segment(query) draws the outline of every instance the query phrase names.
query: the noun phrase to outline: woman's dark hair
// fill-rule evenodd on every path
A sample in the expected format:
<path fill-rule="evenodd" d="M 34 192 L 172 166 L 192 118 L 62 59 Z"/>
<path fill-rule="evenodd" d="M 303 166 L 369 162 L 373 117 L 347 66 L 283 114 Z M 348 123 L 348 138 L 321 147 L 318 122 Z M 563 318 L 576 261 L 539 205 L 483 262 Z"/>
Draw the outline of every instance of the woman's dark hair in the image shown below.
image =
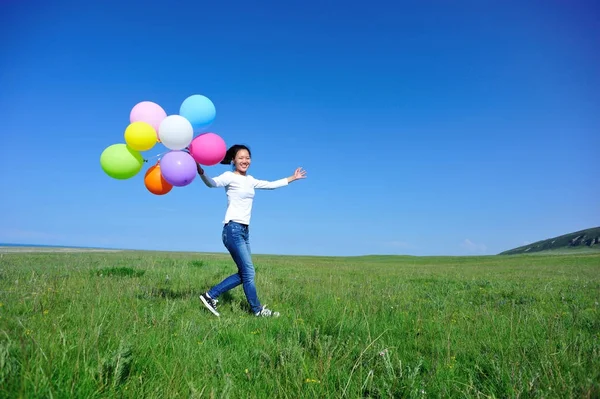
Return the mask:
<path fill-rule="evenodd" d="M 226 165 L 230 164 L 240 150 L 247 150 L 251 158 L 251 153 L 250 149 L 246 146 L 245 145 L 235 144 L 228 149 L 223 160 L 219 163 Z"/>

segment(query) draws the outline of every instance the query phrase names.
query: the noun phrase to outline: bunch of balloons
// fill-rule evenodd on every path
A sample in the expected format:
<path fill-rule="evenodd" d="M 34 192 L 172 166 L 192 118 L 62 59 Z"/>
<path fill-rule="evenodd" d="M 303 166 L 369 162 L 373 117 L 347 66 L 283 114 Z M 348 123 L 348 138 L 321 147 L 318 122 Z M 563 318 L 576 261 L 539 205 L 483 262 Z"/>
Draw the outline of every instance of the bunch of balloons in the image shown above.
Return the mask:
<path fill-rule="evenodd" d="M 167 153 L 145 172 L 144 182 L 148 191 L 156 195 L 164 195 L 171 191 L 174 186 L 180 187 L 188 185 L 193 181 L 197 173 L 196 162 L 202 165 L 211 166 L 223 161 L 226 151 L 225 141 L 217 133 L 201 132 L 214 121 L 216 112 L 213 102 L 205 96 L 196 94 L 185 99 L 181 105 L 178 114 L 168 115 L 160 105 L 150 101 L 144 101 L 135 105 L 130 112 L 130 122 L 124 133 L 125 142 L 111 145 L 104 149 L 100 157 L 100 163 L 103 170 L 110 177 L 123 180 L 132 178 L 140 172 L 145 161 L 140 153 L 153 149 L 158 142 L 167 147 Z"/>

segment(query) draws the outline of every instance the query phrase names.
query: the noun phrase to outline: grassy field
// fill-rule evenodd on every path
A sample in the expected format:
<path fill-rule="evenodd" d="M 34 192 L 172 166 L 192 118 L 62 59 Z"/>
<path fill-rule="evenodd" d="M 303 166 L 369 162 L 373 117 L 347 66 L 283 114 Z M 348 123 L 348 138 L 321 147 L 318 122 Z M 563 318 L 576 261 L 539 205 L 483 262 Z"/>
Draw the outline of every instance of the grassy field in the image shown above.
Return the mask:
<path fill-rule="evenodd" d="M 79 253 L 5 253 L 0 257 L 0 393 L 1 397 L 96 398 L 295 398 L 314 397 L 325 398 L 526 397 L 600 397 L 600 258 L 599 254 L 471 257 L 374 257 L 343 258 L 255 256 L 258 290 L 262 302 L 283 314 L 279 319 L 257 318 L 249 315 L 241 286 L 220 299 L 220 319 L 201 307 L 198 295 L 235 269 L 228 255 L 141 252 Z"/>

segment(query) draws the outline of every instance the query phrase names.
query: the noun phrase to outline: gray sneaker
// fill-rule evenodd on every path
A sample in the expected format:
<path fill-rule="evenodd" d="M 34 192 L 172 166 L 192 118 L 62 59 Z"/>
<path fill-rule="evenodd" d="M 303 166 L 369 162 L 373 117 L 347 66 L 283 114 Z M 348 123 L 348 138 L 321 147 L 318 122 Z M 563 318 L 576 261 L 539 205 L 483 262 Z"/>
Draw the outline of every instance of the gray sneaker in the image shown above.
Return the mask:
<path fill-rule="evenodd" d="M 259 312 L 255 313 L 255 316 L 260 317 L 279 317 L 280 315 L 280 313 L 278 312 L 274 312 L 263 306 L 261 310 Z"/>

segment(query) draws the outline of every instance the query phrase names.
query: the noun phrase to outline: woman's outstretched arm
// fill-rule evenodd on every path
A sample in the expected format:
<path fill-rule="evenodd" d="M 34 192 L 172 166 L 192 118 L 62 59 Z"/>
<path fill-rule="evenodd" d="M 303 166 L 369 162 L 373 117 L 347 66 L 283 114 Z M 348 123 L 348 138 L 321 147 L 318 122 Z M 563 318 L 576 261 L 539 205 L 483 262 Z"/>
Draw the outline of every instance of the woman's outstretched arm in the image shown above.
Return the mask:
<path fill-rule="evenodd" d="M 258 189 L 274 189 L 285 186 L 294 181 L 300 179 L 306 178 L 306 171 L 301 168 L 297 168 L 292 176 L 273 181 L 259 180 L 255 178 L 254 187 Z"/>

